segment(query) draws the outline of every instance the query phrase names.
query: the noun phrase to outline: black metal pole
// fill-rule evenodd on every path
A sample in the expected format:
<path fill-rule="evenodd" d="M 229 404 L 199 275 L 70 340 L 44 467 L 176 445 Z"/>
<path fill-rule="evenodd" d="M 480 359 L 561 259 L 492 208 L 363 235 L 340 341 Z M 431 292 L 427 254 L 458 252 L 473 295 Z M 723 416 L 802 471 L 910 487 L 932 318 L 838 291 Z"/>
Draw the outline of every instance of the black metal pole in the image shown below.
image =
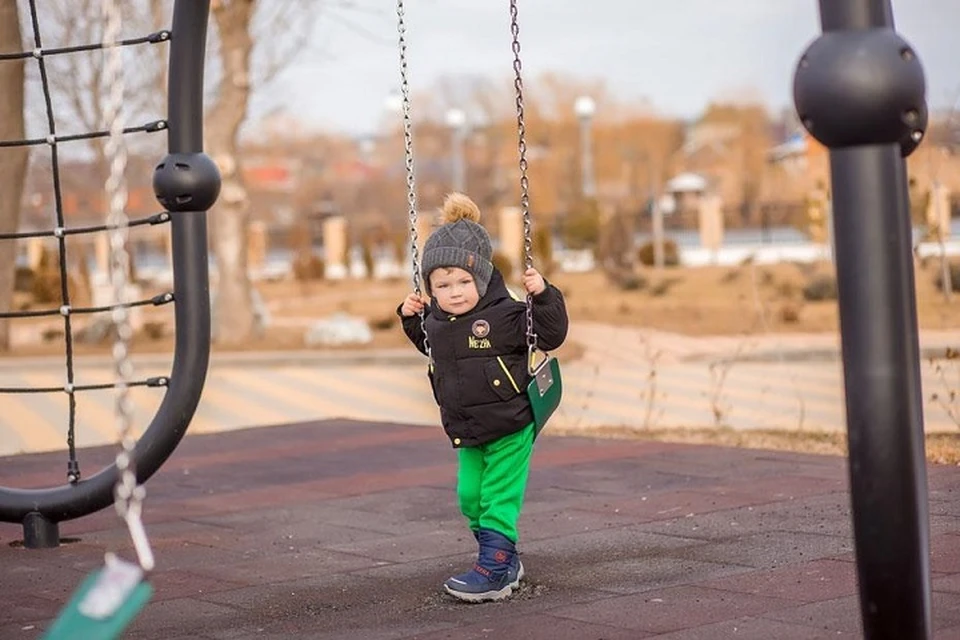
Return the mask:
<path fill-rule="evenodd" d="M 834 210 L 833 218 L 849 449 L 850 490 L 863 630 L 867 639 L 913 640 L 930 638 L 931 622 L 928 512 L 918 336 L 906 166 L 903 157 L 918 145 L 926 125 L 925 86 L 922 67 L 912 47 L 894 32 L 890 0 L 819 0 L 823 34 L 800 59 L 795 78 L 795 97 L 799 115 L 810 133 L 829 148 Z"/>
<path fill-rule="evenodd" d="M 158 167 L 154 176 L 154 188 L 161 203 L 171 213 L 176 332 L 174 359 L 168 388 L 154 418 L 138 442 L 135 452 L 138 482 L 144 482 L 157 471 L 172 453 L 184 435 L 198 404 L 208 367 L 210 343 L 210 313 L 206 213 L 219 196 L 220 178 L 216 165 L 203 153 L 203 88 L 205 47 L 210 0 L 177 0 L 174 9 L 169 69 L 168 138 L 169 154 Z M 113 504 L 117 473 L 115 464 L 76 484 L 46 489 L 13 489 L 0 487 L 0 521 L 23 522 L 25 530 L 50 531 L 38 528 L 47 521 L 55 523 L 87 515 Z"/>

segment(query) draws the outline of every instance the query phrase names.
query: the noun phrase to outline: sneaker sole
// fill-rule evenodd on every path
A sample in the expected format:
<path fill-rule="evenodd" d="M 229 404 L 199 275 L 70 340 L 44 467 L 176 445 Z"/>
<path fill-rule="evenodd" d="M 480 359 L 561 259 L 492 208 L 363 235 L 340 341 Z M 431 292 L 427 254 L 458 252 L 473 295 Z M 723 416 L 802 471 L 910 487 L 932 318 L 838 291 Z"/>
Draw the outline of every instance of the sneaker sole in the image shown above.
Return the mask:
<path fill-rule="evenodd" d="M 466 602 L 475 603 L 503 600 L 511 595 L 514 587 L 511 583 L 499 590 L 479 593 L 470 593 L 453 590 L 445 583 L 444 588 L 447 593 L 458 599 Z"/>

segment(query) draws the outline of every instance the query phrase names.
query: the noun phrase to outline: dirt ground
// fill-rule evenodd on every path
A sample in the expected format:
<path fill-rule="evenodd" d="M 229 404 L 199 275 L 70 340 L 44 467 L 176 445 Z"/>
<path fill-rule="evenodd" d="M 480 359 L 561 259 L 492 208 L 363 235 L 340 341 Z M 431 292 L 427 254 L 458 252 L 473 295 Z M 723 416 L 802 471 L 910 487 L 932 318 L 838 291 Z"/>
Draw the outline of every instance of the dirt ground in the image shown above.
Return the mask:
<path fill-rule="evenodd" d="M 617 287 L 601 272 L 551 274 L 549 279 L 564 292 L 572 322 L 593 321 L 652 328 L 689 335 L 726 335 L 770 332 L 833 332 L 838 330 L 837 300 L 805 301 L 803 287 L 818 278 L 832 276 L 831 266 L 783 263 L 775 265 L 743 265 L 732 267 L 672 268 L 658 275 L 649 270 L 642 274 L 638 289 L 626 290 Z M 276 317 L 321 317 L 339 311 L 366 317 L 382 333 L 394 323 L 394 309 L 409 289 L 408 282 L 364 283 L 360 294 L 356 282 L 310 283 L 277 282 L 261 284 L 260 289 Z M 937 267 L 930 263 L 917 269 L 917 298 L 919 322 L 922 328 L 941 329 L 960 326 L 960 298 L 948 305 L 934 283 Z M 387 336 L 376 335 L 382 345 L 390 340 Z"/>
<path fill-rule="evenodd" d="M 771 332 L 812 333 L 838 331 L 837 300 L 807 301 L 804 296 L 804 288 L 819 279 L 832 277 L 832 266 L 783 263 L 774 265 L 745 264 L 729 267 L 669 268 L 659 275 L 648 269 L 625 289 L 614 284 L 601 272 L 550 274 L 550 279 L 564 292 L 572 322 L 593 321 L 619 325 L 639 326 L 697 336 L 752 334 Z M 411 287 L 408 281 L 299 281 L 290 280 L 257 283 L 256 287 L 270 312 L 271 323 L 262 335 L 230 350 L 280 350 L 305 348 L 304 335 L 311 322 L 339 313 L 362 317 L 370 323 L 375 338 L 365 348 L 392 348 L 408 346 L 393 311 Z M 918 316 L 921 328 L 940 329 L 960 327 L 960 295 L 948 304 L 934 282 L 939 270 L 935 260 L 917 265 L 916 276 Z M 172 348 L 172 307 L 143 308 L 144 317 L 153 331 L 142 331 L 135 339 L 134 350 L 144 352 L 162 352 Z M 25 322 L 47 329 L 47 338 L 28 345 L 21 341 L 15 348 L 16 355 L 54 354 L 63 351 L 62 322 L 58 317 Z M 110 343 L 91 344 L 78 341 L 78 353 L 103 352 Z M 146 296 L 160 291 L 145 291 Z M 226 349 L 214 344 L 214 350 Z"/>

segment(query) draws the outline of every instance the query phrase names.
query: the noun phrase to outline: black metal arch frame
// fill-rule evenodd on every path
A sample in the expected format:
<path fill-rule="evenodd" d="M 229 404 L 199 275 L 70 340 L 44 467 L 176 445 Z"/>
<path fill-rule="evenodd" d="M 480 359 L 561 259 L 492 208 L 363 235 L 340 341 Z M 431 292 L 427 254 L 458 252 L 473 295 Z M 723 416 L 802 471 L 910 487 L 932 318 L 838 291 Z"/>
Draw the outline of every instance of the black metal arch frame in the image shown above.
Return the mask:
<path fill-rule="evenodd" d="M 158 199 L 168 212 L 171 227 L 174 288 L 175 348 L 171 374 L 161 382 L 167 389 L 155 416 L 137 443 L 135 454 L 138 481 L 142 483 L 160 468 L 182 439 L 198 405 L 208 368 L 210 347 L 210 309 L 206 212 L 218 198 L 220 181 L 215 166 L 203 153 L 203 90 L 205 51 L 210 0 L 175 0 L 169 59 L 168 112 L 168 156 L 158 167 L 153 180 Z M 54 546 L 59 542 L 58 523 L 87 515 L 113 504 L 117 467 L 112 464 L 92 476 L 60 487 L 41 489 L 17 489 L 0 487 L 0 520 L 24 524 L 26 542 L 29 538 L 35 546 Z"/>

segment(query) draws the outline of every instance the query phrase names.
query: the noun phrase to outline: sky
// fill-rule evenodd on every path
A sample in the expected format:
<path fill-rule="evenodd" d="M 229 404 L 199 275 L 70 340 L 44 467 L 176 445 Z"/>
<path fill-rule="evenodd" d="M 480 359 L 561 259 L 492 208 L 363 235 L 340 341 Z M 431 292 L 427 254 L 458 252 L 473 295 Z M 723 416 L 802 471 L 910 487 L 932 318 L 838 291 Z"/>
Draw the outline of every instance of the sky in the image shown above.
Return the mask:
<path fill-rule="evenodd" d="M 647 100 L 660 112 L 691 118 L 713 100 L 748 90 L 757 94 L 774 110 L 792 105 L 792 75 L 800 53 L 819 33 L 818 2 L 806 0 L 520 0 L 519 10 L 524 76 L 527 80 L 546 72 L 560 72 L 585 81 L 602 80 L 611 94 L 622 101 Z M 383 119 L 385 98 L 399 87 L 396 13 L 394 0 L 322 0 L 329 8 L 317 14 L 311 42 L 252 104 L 252 119 L 281 108 L 316 127 L 361 135 L 373 131 Z M 502 82 L 512 76 L 508 0 L 405 0 L 410 81 L 413 92 L 433 86 L 438 78 L 477 74 Z M 956 29 L 960 22 L 960 0 L 893 0 L 897 30 L 917 49 L 926 71 L 928 103 L 933 107 L 948 106 L 960 96 L 960 42 Z"/>

